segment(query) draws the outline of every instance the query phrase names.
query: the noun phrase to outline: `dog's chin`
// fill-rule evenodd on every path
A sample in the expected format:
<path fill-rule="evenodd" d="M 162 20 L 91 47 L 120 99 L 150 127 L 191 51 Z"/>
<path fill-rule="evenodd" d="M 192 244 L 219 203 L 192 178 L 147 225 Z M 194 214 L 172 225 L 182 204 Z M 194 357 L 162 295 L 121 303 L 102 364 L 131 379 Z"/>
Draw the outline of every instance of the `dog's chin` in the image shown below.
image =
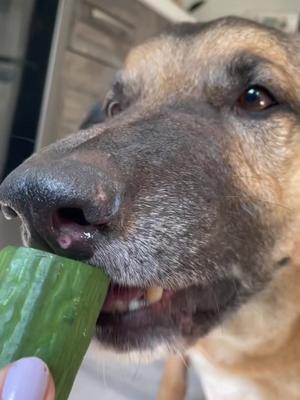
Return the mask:
<path fill-rule="evenodd" d="M 231 279 L 223 279 L 207 285 L 192 286 L 184 289 L 172 290 L 157 288 L 146 289 L 132 288 L 127 288 L 116 285 L 112 285 L 103 310 L 100 314 L 97 323 L 96 336 L 103 346 L 118 352 L 134 353 L 136 350 L 151 354 L 153 350 L 176 348 L 182 349 L 190 345 L 200 337 L 205 335 L 222 320 L 227 311 L 235 307 L 237 303 L 238 282 Z"/>

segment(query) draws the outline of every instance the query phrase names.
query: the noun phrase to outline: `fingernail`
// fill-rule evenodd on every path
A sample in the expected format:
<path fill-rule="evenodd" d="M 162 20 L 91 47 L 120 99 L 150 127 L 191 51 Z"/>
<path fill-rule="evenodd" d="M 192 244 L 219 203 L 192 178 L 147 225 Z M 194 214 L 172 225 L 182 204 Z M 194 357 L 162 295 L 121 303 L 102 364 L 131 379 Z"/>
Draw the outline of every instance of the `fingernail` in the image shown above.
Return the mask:
<path fill-rule="evenodd" d="M 2 400 L 43 400 L 47 388 L 49 376 L 48 368 L 44 362 L 38 358 L 34 357 L 20 359 L 9 368 L 2 392 Z"/>

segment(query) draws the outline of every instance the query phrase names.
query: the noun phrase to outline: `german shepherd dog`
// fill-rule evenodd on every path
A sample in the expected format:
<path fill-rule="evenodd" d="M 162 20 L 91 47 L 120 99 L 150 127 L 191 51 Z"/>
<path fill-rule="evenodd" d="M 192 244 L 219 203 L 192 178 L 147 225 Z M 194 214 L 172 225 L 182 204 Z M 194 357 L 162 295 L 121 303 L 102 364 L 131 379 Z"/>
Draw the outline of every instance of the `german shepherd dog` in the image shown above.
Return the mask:
<path fill-rule="evenodd" d="M 183 359 L 188 358 L 200 368 L 206 398 L 216 400 L 296 400 L 300 399 L 300 51 L 300 39 L 246 20 L 228 17 L 205 24 L 185 24 L 177 25 L 131 51 L 105 102 L 106 120 L 43 149 L 26 161 L 6 178 L 0 187 L 0 198 L 4 215 L 9 218 L 21 217 L 24 243 L 74 258 L 80 258 L 94 266 L 103 268 L 113 281 L 103 312 L 99 316 L 96 335 L 100 345 L 118 352 L 156 354 L 171 351 L 184 356 L 172 356 L 167 365 L 159 395 L 162 400 L 184 399 L 186 369 Z"/>

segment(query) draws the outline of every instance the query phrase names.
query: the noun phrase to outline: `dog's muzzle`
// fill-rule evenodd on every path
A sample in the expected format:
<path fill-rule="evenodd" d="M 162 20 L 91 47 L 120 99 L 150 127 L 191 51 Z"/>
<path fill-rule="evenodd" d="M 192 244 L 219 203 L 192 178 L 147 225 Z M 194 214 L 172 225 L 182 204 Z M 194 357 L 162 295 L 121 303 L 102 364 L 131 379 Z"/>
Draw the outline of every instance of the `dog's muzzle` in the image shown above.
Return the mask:
<path fill-rule="evenodd" d="M 69 158 L 43 164 L 29 161 L 10 174 L 1 185 L 0 194 L 0 200 L 3 213 L 8 219 L 19 215 L 25 227 L 25 243 L 27 231 L 39 242 L 41 240 L 54 251 L 76 258 L 80 257 L 89 258 L 93 250 L 93 236 L 111 222 L 117 215 L 122 203 L 122 191 L 120 183 L 101 170 L 97 166 Z"/>

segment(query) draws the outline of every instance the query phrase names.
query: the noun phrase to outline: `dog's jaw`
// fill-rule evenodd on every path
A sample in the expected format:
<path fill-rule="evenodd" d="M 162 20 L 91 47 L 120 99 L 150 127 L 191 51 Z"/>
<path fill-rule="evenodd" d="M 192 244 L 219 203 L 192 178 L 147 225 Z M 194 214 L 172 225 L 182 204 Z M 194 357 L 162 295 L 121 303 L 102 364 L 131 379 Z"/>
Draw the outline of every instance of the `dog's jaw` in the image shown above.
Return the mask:
<path fill-rule="evenodd" d="M 223 318 L 225 313 L 236 305 L 240 294 L 238 289 L 239 285 L 236 281 L 228 279 L 211 284 L 206 287 L 196 286 L 174 291 L 166 291 L 161 300 L 138 310 L 132 311 L 101 313 L 97 325 L 97 336 L 100 341 L 109 347 L 113 346 L 117 350 L 123 352 L 131 348 L 141 349 L 154 348 L 159 345 L 162 339 L 171 347 L 182 347 L 193 344 L 198 337 L 205 334 Z"/>

